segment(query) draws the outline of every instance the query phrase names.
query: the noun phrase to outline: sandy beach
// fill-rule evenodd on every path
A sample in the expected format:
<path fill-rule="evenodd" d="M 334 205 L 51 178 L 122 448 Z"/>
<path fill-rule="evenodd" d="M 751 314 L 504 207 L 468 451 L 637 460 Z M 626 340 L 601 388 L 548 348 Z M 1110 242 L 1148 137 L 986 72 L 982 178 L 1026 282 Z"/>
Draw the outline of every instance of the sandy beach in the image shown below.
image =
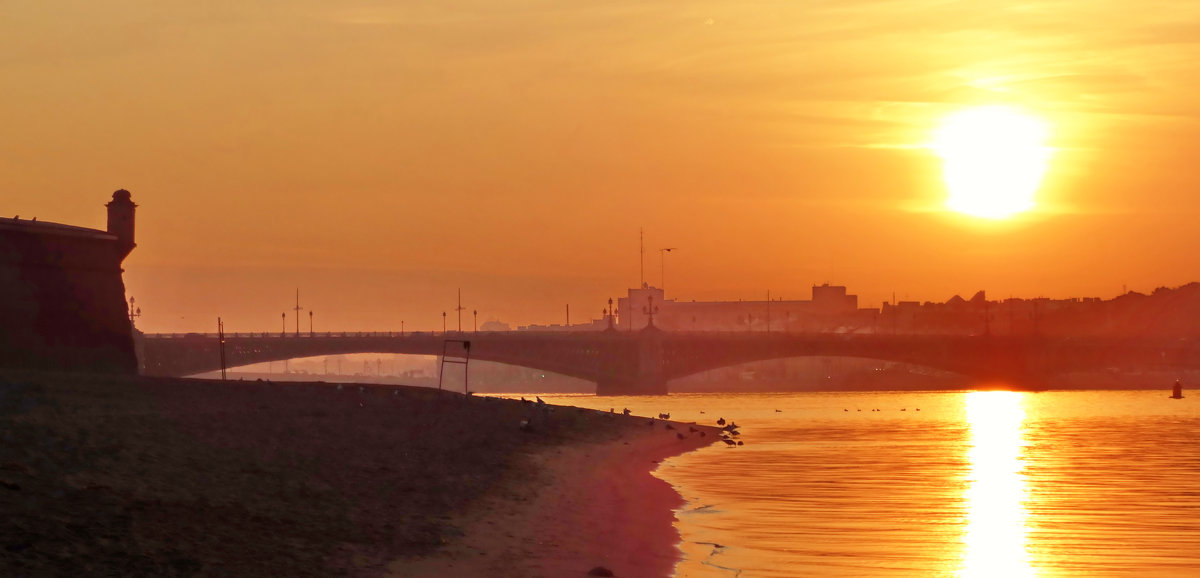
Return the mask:
<path fill-rule="evenodd" d="M 625 577 L 669 576 L 678 556 L 672 509 L 681 503 L 672 488 L 649 474 L 660 460 L 717 441 L 716 429 L 677 424 L 669 431 L 664 422 L 579 409 L 444 393 L 426 389 L 307 383 L 231 382 L 9 373 L 0 375 L 0 505 L 5 513 L 0 532 L 5 548 L 0 567 L 3 575 L 308 576 L 583 576 L 599 565 Z"/>

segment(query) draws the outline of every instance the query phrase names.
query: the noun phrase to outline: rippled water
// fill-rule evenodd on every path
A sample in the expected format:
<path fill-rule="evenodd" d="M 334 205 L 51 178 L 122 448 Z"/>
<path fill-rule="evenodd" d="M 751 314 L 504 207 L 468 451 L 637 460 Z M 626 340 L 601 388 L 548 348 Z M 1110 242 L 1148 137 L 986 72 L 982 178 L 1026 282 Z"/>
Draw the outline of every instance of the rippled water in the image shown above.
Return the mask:
<path fill-rule="evenodd" d="M 541 396 L 549 402 L 653 415 L 669 411 L 673 419 L 711 424 L 719 417 L 738 422 L 744 447 L 713 446 L 669 460 L 656 473 L 674 485 L 689 502 L 677 517 L 686 559 L 676 568 L 678 577 L 911 576 L 1200 576 L 1200 393 L 1181 400 L 1168 400 L 1166 391 L 1077 391 L 1028 393 L 989 392 L 748 394 L 687 394 L 664 397 L 599 398 L 591 396 Z"/>

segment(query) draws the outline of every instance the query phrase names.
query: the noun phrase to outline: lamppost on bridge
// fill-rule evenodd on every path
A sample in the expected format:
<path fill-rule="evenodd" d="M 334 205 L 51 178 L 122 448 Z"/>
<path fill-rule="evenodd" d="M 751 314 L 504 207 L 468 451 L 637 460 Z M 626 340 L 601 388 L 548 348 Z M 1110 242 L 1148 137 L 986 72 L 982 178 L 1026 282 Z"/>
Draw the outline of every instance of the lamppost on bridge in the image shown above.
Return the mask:
<path fill-rule="evenodd" d="M 443 321 L 443 333 L 444 335 L 447 331 L 446 322 L 446 318 L 447 314 L 444 310 L 442 313 Z"/>
<path fill-rule="evenodd" d="M 404 320 L 401 320 L 401 337 L 404 337 L 405 332 L 404 325 Z"/>
<path fill-rule="evenodd" d="M 285 337 L 286 335 L 286 312 L 281 313 L 282 326 L 281 333 L 281 337 Z"/>
<path fill-rule="evenodd" d="M 478 312 L 477 310 L 473 310 L 473 329 L 476 334 L 478 331 L 478 324 L 477 320 Z"/>
<path fill-rule="evenodd" d="M 607 310 L 608 314 L 607 319 L 608 329 L 614 329 L 614 324 L 615 312 L 613 308 L 613 299 L 610 297 L 608 300 L 608 306 Z"/>
<path fill-rule="evenodd" d="M 643 309 L 644 315 L 645 313 L 648 317 L 647 329 L 654 326 L 653 318 L 654 314 L 658 312 L 658 307 L 653 306 L 653 295 L 647 295 L 647 305 Z"/>
<path fill-rule="evenodd" d="M 135 318 L 141 317 L 141 312 L 140 307 L 135 307 L 135 298 L 131 296 L 129 300 L 129 319 L 132 328 L 134 326 Z"/>
<path fill-rule="evenodd" d="M 309 310 L 308 314 L 310 319 L 310 336 L 314 336 L 313 327 L 313 311 Z"/>

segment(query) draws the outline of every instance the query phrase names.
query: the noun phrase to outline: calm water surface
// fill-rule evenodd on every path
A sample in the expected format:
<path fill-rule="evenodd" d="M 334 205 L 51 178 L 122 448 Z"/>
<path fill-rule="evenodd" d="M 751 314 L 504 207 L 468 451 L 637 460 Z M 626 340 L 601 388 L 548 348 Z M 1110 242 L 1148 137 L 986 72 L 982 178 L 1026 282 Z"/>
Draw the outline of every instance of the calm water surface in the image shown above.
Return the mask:
<path fill-rule="evenodd" d="M 995 392 L 732 394 L 680 394 L 667 397 L 600 398 L 592 396 L 542 396 L 547 402 L 652 415 L 669 411 L 673 419 L 714 425 L 719 416 L 739 424 L 744 447 L 717 445 L 671 459 L 655 472 L 679 490 L 688 503 L 677 515 L 686 559 L 675 569 L 678 577 L 914 576 L 1200 576 L 1200 392 L 1182 400 L 1168 400 L 1166 391 L 1078 391 L 1029 393 Z"/>

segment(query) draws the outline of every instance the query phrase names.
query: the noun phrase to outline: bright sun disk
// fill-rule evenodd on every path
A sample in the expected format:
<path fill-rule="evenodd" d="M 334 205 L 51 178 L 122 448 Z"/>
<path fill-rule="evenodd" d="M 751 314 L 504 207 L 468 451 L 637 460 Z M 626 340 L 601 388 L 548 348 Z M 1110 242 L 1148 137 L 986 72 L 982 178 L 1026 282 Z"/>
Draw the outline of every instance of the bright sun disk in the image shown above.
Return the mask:
<path fill-rule="evenodd" d="M 1039 119 L 1010 108 L 997 106 L 967 109 L 946 117 L 935 133 L 930 148 L 943 160 L 943 177 L 949 193 L 946 204 L 950 210 L 982 218 L 1001 219 L 1032 209 L 1035 205 L 1035 195 L 1045 173 L 1052 150 L 1045 145 L 1048 132 L 1046 125 Z"/>

